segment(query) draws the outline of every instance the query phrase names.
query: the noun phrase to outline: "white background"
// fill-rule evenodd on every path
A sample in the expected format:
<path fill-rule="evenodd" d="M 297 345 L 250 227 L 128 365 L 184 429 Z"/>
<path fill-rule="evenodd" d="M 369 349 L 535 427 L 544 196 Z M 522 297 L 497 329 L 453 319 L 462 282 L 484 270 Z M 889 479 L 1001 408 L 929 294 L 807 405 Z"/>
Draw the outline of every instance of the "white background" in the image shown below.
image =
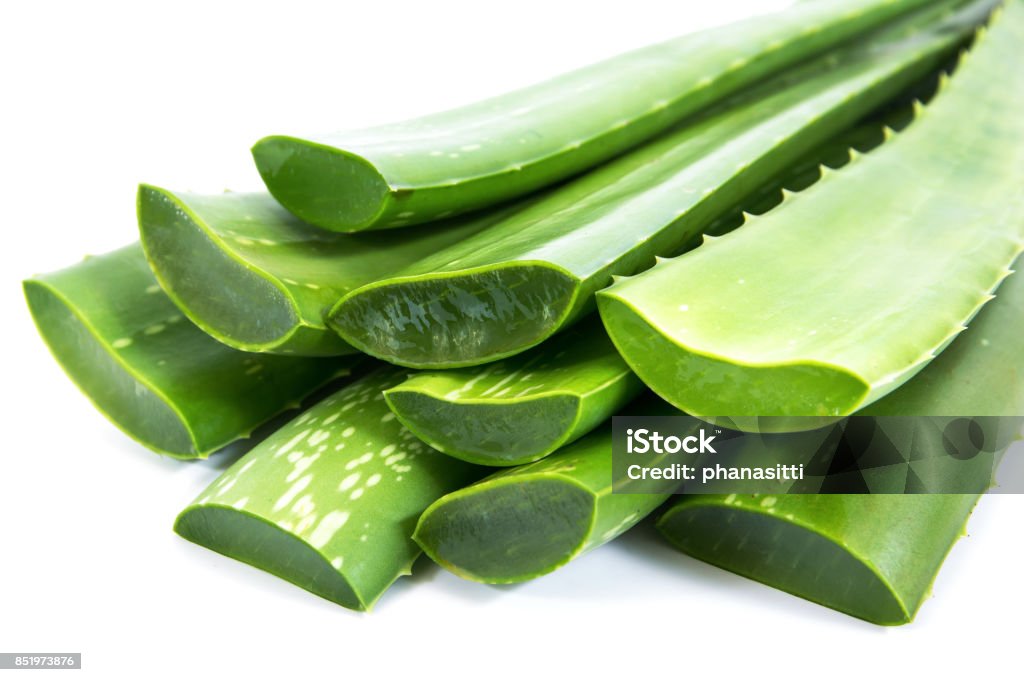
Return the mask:
<path fill-rule="evenodd" d="M 504 91 L 636 46 L 787 4 L 783 1 L 653 2 L 432 2 L 145 3 L 73 2 L 4 3 L 0 15 L 0 217 L 2 221 L 3 421 L 0 460 L 0 651 L 82 651 L 84 672 L 6 673 L 11 676 L 111 679 L 239 677 L 248 674 L 285 679 L 465 679 L 476 677 L 658 675 L 695 679 L 859 677 L 938 673 L 945 678 L 1016 670 L 1024 595 L 1019 583 L 1024 557 L 1024 497 L 997 494 L 984 499 L 914 624 L 892 630 L 872 626 L 682 557 L 643 527 L 549 576 L 519 587 L 494 588 L 464 582 L 425 563 L 383 598 L 372 615 L 354 614 L 249 567 L 191 545 L 170 532 L 173 518 L 228 462 L 221 455 L 203 463 L 179 463 L 148 453 L 107 424 L 67 380 L 35 334 L 20 293 L 19 280 L 135 239 L 134 191 L 140 180 L 195 191 L 259 186 L 247 149 L 263 134 L 341 129 L 417 115 Z"/>

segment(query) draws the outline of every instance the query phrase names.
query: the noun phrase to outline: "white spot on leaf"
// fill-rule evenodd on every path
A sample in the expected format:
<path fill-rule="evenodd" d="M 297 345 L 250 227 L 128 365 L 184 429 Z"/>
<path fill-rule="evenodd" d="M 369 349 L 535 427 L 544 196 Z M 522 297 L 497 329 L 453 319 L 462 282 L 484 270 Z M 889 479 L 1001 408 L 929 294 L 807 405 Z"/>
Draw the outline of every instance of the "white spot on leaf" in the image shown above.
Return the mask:
<path fill-rule="evenodd" d="M 349 512 L 334 510 L 325 515 L 320 521 L 309 537 L 309 544 L 318 549 L 327 544 L 333 537 L 345 524 L 348 520 L 350 516 Z M 339 563 L 336 567 L 340 566 L 340 559 Z"/>

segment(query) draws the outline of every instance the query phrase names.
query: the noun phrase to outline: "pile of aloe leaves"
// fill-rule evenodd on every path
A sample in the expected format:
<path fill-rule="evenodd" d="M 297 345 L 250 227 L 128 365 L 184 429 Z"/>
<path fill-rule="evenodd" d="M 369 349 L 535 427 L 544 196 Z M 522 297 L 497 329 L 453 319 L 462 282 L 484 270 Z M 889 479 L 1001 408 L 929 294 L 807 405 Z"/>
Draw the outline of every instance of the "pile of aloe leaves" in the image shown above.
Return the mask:
<path fill-rule="evenodd" d="M 773 14 L 655 44 L 503 96 L 414 120 L 322 136 L 271 135 L 256 142 L 251 152 L 267 192 L 202 195 L 140 185 L 137 239 L 121 249 L 24 282 L 25 296 L 41 336 L 74 383 L 125 434 L 154 452 L 185 460 L 203 459 L 239 439 L 264 436 L 176 516 L 174 529 L 181 537 L 262 569 L 349 609 L 368 610 L 423 554 L 462 578 L 492 584 L 538 579 L 649 519 L 671 545 L 702 560 L 875 624 L 911 622 L 981 495 L 679 495 L 612 492 L 612 417 L 618 415 L 724 415 L 765 419 L 784 431 L 790 418 L 862 415 L 1024 415 L 1024 276 L 1014 274 L 1024 237 L 1024 0 L 815 0 Z"/>

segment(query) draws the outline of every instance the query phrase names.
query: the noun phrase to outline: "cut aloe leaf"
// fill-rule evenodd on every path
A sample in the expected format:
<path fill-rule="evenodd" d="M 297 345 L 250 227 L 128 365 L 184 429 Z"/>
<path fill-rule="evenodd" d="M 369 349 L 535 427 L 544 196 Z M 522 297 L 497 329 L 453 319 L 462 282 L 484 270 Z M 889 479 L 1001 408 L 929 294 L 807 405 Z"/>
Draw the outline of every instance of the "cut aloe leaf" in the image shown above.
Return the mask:
<path fill-rule="evenodd" d="M 591 431 L 638 395 L 644 387 L 619 356 L 596 318 L 569 330 L 537 348 L 512 358 L 476 368 L 416 373 L 384 394 L 397 417 L 421 439 L 444 453 L 471 462 L 492 466 L 513 466 L 538 460 Z"/>
<path fill-rule="evenodd" d="M 419 514 L 442 495 L 480 478 L 485 470 L 432 451 L 396 420 L 384 401 L 382 391 L 400 382 L 405 373 L 385 367 L 353 383 L 300 415 L 234 464 L 178 516 L 174 530 L 184 538 L 278 576 L 320 596 L 351 609 L 368 610 L 397 578 L 408 573 L 421 550 L 411 538 Z"/>
<path fill-rule="evenodd" d="M 522 90 L 454 110 L 404 122 L 340 134 L 309 137 L 271 136 L 259 141 L 252 149 L 256 164 L 269 190 L 285 207 L 308 222 L 339 231 L 401 227 L 495 204 L 576 174 L 633 147 L 703 107 L 884 22 L 927 4 L 924 0 L 827 0 L 797 5 L 787 11 L 683 37 L 622 55 Z"/>
<path fill-rule="evenodd" d="M 801 495 L 779 496 L 744 495 L 688 497 L 668 510 L 659 521 L 659 529 L 678 549 L 701 560 L 853 616 L 885 626 L 909 623 L 924 599 L 947 552 L 962 533 L 965 521 L 977 500 L 976 495 L 907 495 Z"/>
<path fill-rule="evenodd" d="M 1006 113 L 1024 107 L 1024 67 L 1018 45 L 1024 37 L 1024 11 L 1012 2 L 999 23 L 977 46 L 946 87 L 912 126 L 876 151 L 786 201 L 750 225 L 615 285 L 598 295 L 602 318 L 616 346 L 641 378 L 662 397 L 688 413 L 706 415 L 846 415 L 888 394 L 926 366 L 957 334 L 986 301 L 1024 245 L 1024 118 Z M 992 73 L 1006 73 L 1009 80 L 993 88 Z M 870 216 L 862 211 L 870 197 Z"/>
<path fill-rule="evenodd" d="M 875 495 L 701 495 L 681 497 L 658 521 L 659 530 L 679 549 L 702 560 L 873 623 L 895 625 L 911 621 L 925 599 L 942 562 L 962 530 L 979 495 Z M 1024 414 L 1024 384 L 1012 378 L 1024 375 L 1024 340 L 1019 331 L 1024 321 L 1024 276 L 1017 274 L 1002 283 L 996 299 L 978 314 L 967 331 L 916 377 L 864 412 L 876 415 L 970 415 L 1015 417 Z"/>
<path fill-rule="evenodd" d="M 174 192 L 143 184 L 138 193 L 139 228 L 146 255 L 163 287 L 189 319 L 222 342 L 241 350 L 306 355 L 337 355 L 357 352 L 326 326 L 322 313 L 343 295 L 361 285 L 392 274 L 426 256 L 472 235 L 504 215 L 499 209 L 482 216 L 455 219 L 434 229 L 395 234 L 341 235 L 306 225 L 284 210 L 266 193 L 226 193 L 208 196 Z"/>
<path fill-rule="evenodd" d="M 606 425 L 543 460 L 514 468 L 504 469 L 478 483 L 445 496 L 431 505 L 421 516 L 415 532 L 415 539 L 436 563 L 463 578 L 486 583 L 510 583 L 526 581 L 554 571 L 584 553 L 614 539 L 659 507 L 670 494 L 613 493 L 612 439 L 611 424 Z M 669 407 L 658 401 L 641 399 L 644 414 L 660 413 Z"/>
<path fill-rule="evenodd" d="M 977 20 L 978 9 L 991 3 L 972 3 L 973 11 L 940 20 L 946 11 L 940 6 L 834 58 L 811 64 L 781 83 L 766 84 L 759 96 L 678 131 L 582 177 L 468 239 L 419 262 L 397 276 L 366 285 L 346 295 L 328 314 L 328 323 L 356 348 L 398 365 L 426 368 L 468 367 L 509 356 L 536 345 L 592 308 L 594 292 L 610 283 L 614 275 L 630 274 L 649 266 L 657 255 L 674 252 L 757 188 L 804 155 L 923 75 Z"/>
<path fill-rule="evenodd" d="M 59 363 L 97 408 L 125 433 L 150 449 L 179 458 L 203 457 L 234 440 L 247 437 L 254 428 L 284 410 L 298 406 L 299 401 L 330 380 L 348 373 L 358 358 L 326 358 L 272 357 L 236 351 L 216 341 L 185 319 L 156 283 L 138 243 L 54 273 L 37 276 L 24 282 L 25 294 L 37 327 Z"/>

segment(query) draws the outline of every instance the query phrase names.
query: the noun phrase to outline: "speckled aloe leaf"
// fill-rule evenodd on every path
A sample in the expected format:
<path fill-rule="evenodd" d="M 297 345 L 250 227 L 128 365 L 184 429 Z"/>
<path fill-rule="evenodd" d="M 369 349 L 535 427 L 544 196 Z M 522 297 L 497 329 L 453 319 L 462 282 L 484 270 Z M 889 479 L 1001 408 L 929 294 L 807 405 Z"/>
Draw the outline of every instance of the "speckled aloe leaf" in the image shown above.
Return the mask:
<path fill-rule="evenodd" d="M 940 352 L 990 297 L 1024 243 L 1024 118 L 1016 114 L 1024 105 L 1024 66 L 1018 44 L 1024 37 L 1024 10 L 1014 1 L 933 102 L 904 133 L 739 230 L 609 288 L 598 296 L 601 315 L 616 346 L 641 378 L 665 399 L 689 413 L 708 415 L 845 415 L 869 404 L 901 385 Z M 992 74 L 1006 74 L 996 85 Z"/>
<path fill-rule="evenodd" d="M 347 374 L 357 358 L 268 357 L 234 350 L 213 339 L 185 319 L 156 283 L 138 243 L 53 273 L 25 280 L 24 291 L 37 327 L 59 363 L 97 408 L 128 435 L 153 450 L 181 458 L 200 458 L 233 441 L 248 436 L 252 429 L 285 410 L 333 378 Z"/>
<path fill-rule="evenodd" d="M 408 573 L 421 551 L 411 537 L 419 514 L 436 499 L 483 476 L 484 470 L 429 449 L 393 417 L 381 392 L 399 382 L 406 373 L 384 367 L 346 387 L 296 418 L 239 460 L 178 516 L 174 530 L 186 539 L 269 572 L 349 609 L 368 610 L 397 578 Z"/>
<path fill-rule="evenodd" d="M 607 424 L 543 460 L 513 468 L 503 469 L 476 484 L 442 497 L 423 513 L 416 528 L 415 539 L 435 562 L 461 577 L 485 583 L 511 583 L 529 580 L 556 570 L 582 554 L 617 537 L 652 512 L 668 498 L 668 494 L 613 493 L 612 440 L 611 423 Z M 641 399 L 632 414 L 664 413 L 668 407 L 659 401 Z"/>
<path fill-rule="evenodd" d="M 539 343 L 592 308 L 594 292 L 610 283 L 613 276 L 632 273 L 649 266 L 657 255 L 674 252 L 755 189 L 840 130 L 847 127 L 927 71 L 972 23 L 959 14 L 940 23 L 945 3 L 836 56 L 811 64 L 780 82 L 767 84 L 752 98 L 666 136 L 572 182 L 470 238 L 417 263 L 395 277 L 371 283 L 344 296 L 328 315 L 328 323 L 356 348 L 393 363 L 411 367 L 436 368 L 471 366 L 513 355 Z M 970 20 L 989 2 L 971 4 Z"/>
<path fill-rule="evenodd" d="M 487 215 L 454 219 L 434 229 L 394 234 L 343 235 L 322 230 L 300 222 L 265 193 L 227 193 L 212 195 L 177 193 L 143 184 L 138 191 L 138 218 L 143 247 L 160 283 L 183 312 L 196 324 L 225 344 L 244 350 L 298 355 L 338 355 L 356 352 L 325 324 L 322 313 L 344 294 L 361 285 L 392 274 L 427 255 L 472 235 L 504 215 L 502 210 L 491 211 Z"/>
<path fill-rule="evenodd" d="M 659 529 L 676 546 L 695 557 L 791 593 L 872 622 L 891 625 L 909 622 L 919 609 L 947 553 L 958 538 L 978 496 L 924 494 L 884 495 L 804 495 L 772 496 L 700 495 L 683 497 L 659 519 Z M 1014 417 L 1024 413 L 1024 338 L 1019 333 L 1024 320 L 1024 277 L 1016 273 L 1000 286 L 997 298 L 979 313 L 966 332 L 915 378 L 865 411 L 877 415 L 977 415 Z"/>
<path fill-rule="evenodd" d="M 384 393 L 396 416 L 425 442 L 447 454 L 471 462 L 492 466 L 512 466 L 539 460 L 594 429 L 640 393 L 644 386 L 616 352 L 596 317 L 573 328 L 534 349 L 505 360 L 475 368 L 419 372 Z"/>
<path fill-rule="evenodd" d="M 927 4 L 925 0 L 827 0 L 801 4 L 781 13 L 683 37 L 623 55 L 521 90 L 454 110 L 404 122 L 341 134 L 306 137 L 272 136 L 259 141 L 252 151 L 267 187 L 284 206 L 310 223 L 341 231 L 400 227 L 490 205 L 573 175 L 638 144 L 690 114 L 773 73 L 902 14 Z"/>

